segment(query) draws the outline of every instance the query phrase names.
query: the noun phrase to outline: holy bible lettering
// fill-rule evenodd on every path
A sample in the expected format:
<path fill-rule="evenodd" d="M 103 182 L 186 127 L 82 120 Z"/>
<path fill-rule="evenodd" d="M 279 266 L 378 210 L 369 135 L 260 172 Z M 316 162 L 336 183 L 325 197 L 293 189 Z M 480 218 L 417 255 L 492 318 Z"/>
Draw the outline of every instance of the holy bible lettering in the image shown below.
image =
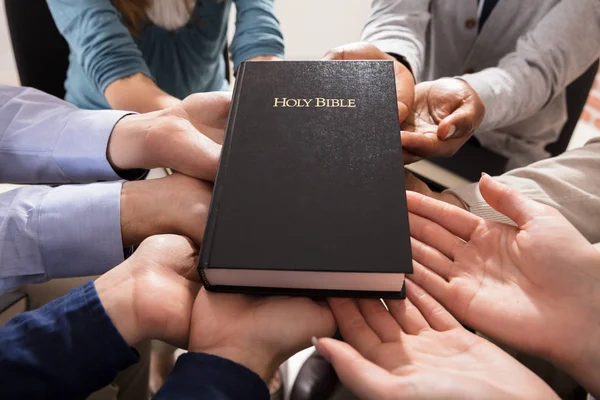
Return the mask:
<path fill-rule="evenodd" d="M 322 98 L 304 99 L 282 98 L 274 97 L 273 107 L 301 108 L 312 107 L 321 107 L 344 108 L 356 108 L 356 99 L 332 99 Z"/>

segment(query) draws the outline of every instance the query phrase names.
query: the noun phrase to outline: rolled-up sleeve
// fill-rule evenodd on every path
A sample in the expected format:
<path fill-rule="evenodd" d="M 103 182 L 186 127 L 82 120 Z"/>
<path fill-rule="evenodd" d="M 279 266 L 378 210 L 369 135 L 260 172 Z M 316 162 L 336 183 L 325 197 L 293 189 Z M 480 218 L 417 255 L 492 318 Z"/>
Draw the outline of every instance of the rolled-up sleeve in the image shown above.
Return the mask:
<path fill-rule="evenodd" d="M 122 243 L 120 220 L 120 195 L 122 182 L 108 182 L 83 185 L 65 185 L 54 188 L 46 186 L 31 186 L 18 188 L 0 195 L 0 293 L 27 283 L 35 283 L 54 278 L 85 276 L 101 274 L 122 262 L 124 258 Z"/>
<path fill-rule="evenodd" d="M 257 56 L 275 56 L 283 58 L 284 54 L 284 44 L 279 22 L 275 15 L 273 0 L 235 0 L 236 10 L 236 31 L 231 46 L 232 59 L 236 72 L 240 63 Z"/>
<path fill-rule="evenodd" d="M 0 85 L 0 182 L 7 183 L 82 183 L 120 179 L 108 161 L 106 155 L 109 139 L 115 124 L 128 113 L 123 111 L 88 111 L 80 110 L 66 102 L 37 90 L 29 88 L 20 88 Z"/>
<path fill-rule="evenodd" d="M 116 80 L 141 72 L 152 79 L 150 71 L 143 58 L 142 54 L 128 30 L 121 21 L 121 15 L 112 4 L 110 0 L 46 0 L 58 29 L 68 42 L 71 51 L 87 76 L 99 91 L 103 93 L 108 85 Z"/>

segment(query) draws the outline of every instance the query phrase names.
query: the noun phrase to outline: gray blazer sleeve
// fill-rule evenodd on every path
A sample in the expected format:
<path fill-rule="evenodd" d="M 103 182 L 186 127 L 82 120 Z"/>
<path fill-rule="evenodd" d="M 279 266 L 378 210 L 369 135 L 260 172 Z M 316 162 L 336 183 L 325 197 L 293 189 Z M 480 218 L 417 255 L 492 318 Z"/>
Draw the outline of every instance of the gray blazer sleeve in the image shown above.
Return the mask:
<path fill-rule="evenodd" d="M 535 163 L 527 167 L 516 169 L 500 176 L 495 179 L 522 192 L 527 197 L 556 208 L 592 243 L 600 243 L 600 172 L 600 136 L 588 142 L 584 147 L 569 151 L 557 157 L 546 159 Z M 479 191 L 477 183 L 450 190 L 467 204 L 471 212 L 485 218 L 501 222 L 513 223 L 508 218 L 492 209 L 485 201 Z"/>
<path fill-rule="evenodd" d="M 430 0 L 372 0 L 371 7 L 371 14 L 362 34 L 362 40 L 375 44 L 382 51 L 404 56 L 411 66 L 416 82 L 421 81 L 426 49 L 426 30 L 431 18 L 429 11 Z"/>
<path fill-rule="evenodd" d="M 463 75 L 462 78 L 470 84 L 480 96 L 486 108 L 486 115 L 478 130 L 484 132 L 523 120 L 533 115 L 564 90 L 567 86 L 587 69 L 600 56 L 600 0 L 584 0 L 570 1 L 564 0 L 559 3 L 531 30 L 520 38 L 514 51 L 504 56 L 496 67 L 488 68 L 476 73 Z"/>

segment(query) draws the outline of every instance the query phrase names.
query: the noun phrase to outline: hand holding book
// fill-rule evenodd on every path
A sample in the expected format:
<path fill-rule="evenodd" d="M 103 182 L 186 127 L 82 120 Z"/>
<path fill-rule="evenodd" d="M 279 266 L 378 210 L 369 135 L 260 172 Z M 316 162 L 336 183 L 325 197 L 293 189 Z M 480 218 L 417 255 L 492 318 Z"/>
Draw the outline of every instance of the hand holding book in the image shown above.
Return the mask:
<path fill-rule="evenodd" d="M 231 99 L 230 94 L 216 92 L 190 95 L 178 104 L 165 110 L 143 114 L 125 116 L 116 125 L 111 135 L 107 150 L 107 158 L 114 170 L 169 168 L 196 178 L 214 181 L 220 154 Z"/>
<path fill-rule="evenodd" d="M 297 297 L 251 296 L 240 294 L 226 294 L 210 292 L 202 288 L 196 299 L 191 317 L 189 350 L 193 352 L 202 352 L 228 359 L 244 366 L 255 372 L 267 383 L 278 367 L 295 353 L 310 346 L 312 336 L 332 336 L 335 331 L 335 323 L 331 312 L 325 302 L 320 303 L 307 298 Z"/>
<path fill-rule="evenodd" d="M 413 107 L 414 97 L 414 79 L 409 69 L 399 62 L 393 57 L 385 53 L 372 44 L 361 42 L 357 42 L 335 48 L 327 52 L 322 60 L 340 60 L 344 61 L 351 60 L 388 60 L 394 62 L 394 72 L 395 76 L 399 118 L 402 123 L 410 114 Z"/>
<path fill-rule="evenodd" d="M 483 176 L 479 185 L 482 196 L 495 209 L 513 220 L 517 227 L 486 220 L 454 207 L 412 192 L 407 193 L 415 273 L 410 277 L 464 323 L 494 339 L 520 350 L 541 356 L 565 369 L 593 394 L 600 394 L 597 377 L 600 372 L 600 350 L 597 338 L 600 331 L 600 253 L 556 210 L 531 200 L 496 182 L 488 176 Z"/>

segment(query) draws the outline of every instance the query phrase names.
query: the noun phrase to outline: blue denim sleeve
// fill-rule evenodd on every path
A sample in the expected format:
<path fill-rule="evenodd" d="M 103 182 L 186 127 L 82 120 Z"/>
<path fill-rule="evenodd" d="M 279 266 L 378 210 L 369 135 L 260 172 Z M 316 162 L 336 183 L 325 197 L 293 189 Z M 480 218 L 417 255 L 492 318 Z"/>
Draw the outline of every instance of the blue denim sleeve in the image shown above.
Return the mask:
<path fill-rule="evenodd" d="M 257 374 L 243 366 L 232 361 L 212 355 L 201 353 L 194 353 L 190 352 L 179 357 L 172 373 L 153 399 L 158 400 L 168 399 L 189 400 L 243 400 L 250 399 L 257 400 L 269 400 L 269 392 L 265 383 Z"/>
<path fill-rule="evenodd" d="M 116 374 L 139 360 L 137 352 L 128 346 L 106 313 L 95 289 L 92 281 L 83 286 L 73 289 L 66 295 L 49 303 L 40 309 L 20 314 L 0 328 L 0 399 L 82 399 L 113 381 Z"/>
<path fill-rule="evenodd" d="M 28 186 L 19 188 L 0 194 L 0 293 L 4 292 L 27 283 L 36 283 L 55 278 L 99 275 L 122 262 L 124 258 L 121 233 L 120 214 L 120 197 L 122 181 L 81 185 L 66 185 L 54 188 L 46 186 Z"/>
<path fill-rule="evenodd" d="M 235 72 L 240 63 L 257 56 L 273 56 L 284 57 L 284 44 L 283 37 L 278 20 L 275 15 L 274 6 L 274 0 L 234 0 L 237 12 L 236 17 L 236 27 L 235 34 L 230 49 Z"/>
<path fill-rule="evenodd" d="M 121 21 L 121 15 L 109 0 L 46 0 L 58 29 L 68 42 L 70 50 L 74 55 L 86 74 L 100 92 L 104 93 L 107 86 L 114 81 L 140 72 L 152 79 L 150 71 L 143 58 L 142 54 L 128 30 Z"/>

